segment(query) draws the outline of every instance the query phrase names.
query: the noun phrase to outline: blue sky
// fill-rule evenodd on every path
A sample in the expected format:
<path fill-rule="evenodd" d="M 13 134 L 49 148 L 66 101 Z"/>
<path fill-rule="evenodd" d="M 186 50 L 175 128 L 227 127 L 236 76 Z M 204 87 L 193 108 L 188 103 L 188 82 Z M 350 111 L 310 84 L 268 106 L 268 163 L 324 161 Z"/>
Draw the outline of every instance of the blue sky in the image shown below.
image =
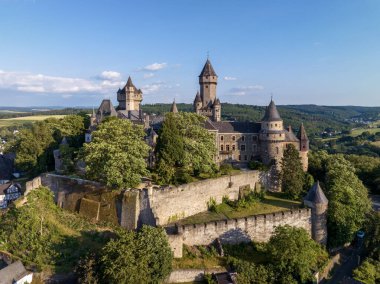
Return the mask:
<path fill-rule="evenodd" d="M 311 1 L 283 0 L 274 1 L 176 0 L 141 0 L 137 1 L 93 0 L 60 1 L 48 0 L 0 0 L 0 106 L 58 105 L 65 106 L 98 106 L 102 98 L 110 98 L 116 102 L 116 91 L 131 76 L 136 86 L 144 91 L 144 103 L 170 102 L 175 98 L 177 102 L 192 102 L 198 87 L 198 76 L 209 53 L 210 59 L 219 77 L 217 95 L 224 102 L 264 105 L 268 103 L 272 94 L 277 104 L 304 104 L 380 106 L 380 1 L 374 0 Z"/>

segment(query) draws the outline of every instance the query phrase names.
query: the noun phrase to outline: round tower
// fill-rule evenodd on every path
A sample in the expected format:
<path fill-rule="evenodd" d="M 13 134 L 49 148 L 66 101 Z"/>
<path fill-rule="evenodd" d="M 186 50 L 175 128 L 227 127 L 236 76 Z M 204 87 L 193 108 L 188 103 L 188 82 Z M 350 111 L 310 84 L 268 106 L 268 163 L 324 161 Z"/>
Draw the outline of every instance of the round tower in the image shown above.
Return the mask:
<path fill-rule="evenodd" d="M 275 104 L 272 99 L 270 103 L 266 109 L 265 114 L 261 122 L 261 128 L 259 136 L 260 140 L 261 158 L 264 164 L 270 165 L 274 160 L 279 167 L 280 161 L 283 156 L 283 147 L 285 139 L 285 131 L 283 127 L 283 121 L 280 116 L 277 109 Z"/>
<path fill-rule="evenodd" d="M 320 186 L 318 180 L 311 188 L 304 199 L 304 204 L 311 208 L 312 212 L 311 221 L 311 228 L 312 238 L 317 242 L 323 245 L 327 245 L 327 220 L 328 200 L 322 190 Z"/>
<path fill-rule="evenodd" d="M 214 103 L 213 104 L 213 121 L 221 121 L 221 104 L 219 99 L 215 99 Z"/>
<path fill-rule="evenodd" d="M 204 107 L 209 106 L 213 103 L 216 98 L 216 89 L 218 76 L 216 74 L 213 68 L 208 58 L 201 73 L 199 76 L 200 92 L 200 97 L 202 101 L 202 104 Z"/>
<path fill-rule="evenodd" d="M 198 91 L 195 97 L 193 105 L 194 109 L 194 113 L 195 111 L 198 115 L 202 107 L 202 101 L 199 93 Z"/>
<path fill-rule="evenodd" d="M 300 142 L 299 143 L 300 155 L 303 168 L 304 171 L 306 172 L 308 168 L 308 158 L 309 144 L 309 140 L 306 133 L 303 123 L 302 123 L 299 130 L 297 138 L 298 138 Z"/>

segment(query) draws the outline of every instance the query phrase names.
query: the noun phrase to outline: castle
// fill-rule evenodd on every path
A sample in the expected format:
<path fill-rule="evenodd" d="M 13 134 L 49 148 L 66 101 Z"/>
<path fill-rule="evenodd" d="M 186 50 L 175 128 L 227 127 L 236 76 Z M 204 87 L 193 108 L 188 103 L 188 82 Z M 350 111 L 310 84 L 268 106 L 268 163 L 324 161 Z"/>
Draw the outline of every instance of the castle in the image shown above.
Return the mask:
<path fill-rule="evenodd" d="M 215 155 L 216 164 L 229 163 L 245 167 L 249 161 L 259 160 L 268 165 L 275 164 L 279 166 L 285 148 L 291 144 L 298 148 L 304 171 L 308 169 L 308 159 L 309 141 L 303 124 L 301 124 L 297 136 L 289 125 L 286 129 L 273 100 L 269 104 L 261 121 L 255 122 L 222 121 L 222 106 L 216 92 L 218 77 L 209 59 L 208 58 L 199 76 L 200 89 L 196 94 L 193 105 L 194 112 L 207 117 L 205 127 L 209 132 L 214 134 L 217 151 Z M 156 132 L 163 120 L 163 116 L 150 116 L 142 113 L 140 106 L 144 95 L 141 90 L 136 88 L 129 77 L 125 87 L 117 91 L 118 105 L 115 109 L 110 99 L 103 100 L 97 111 L 91 117 L 91 125 L 86 134 L 86 142 L 91 142 L 91 133 L 106 116 L 115 116 L 124 119 L 128 119 L 135 123 L 143 125 L 147 133 L 147 143 L 153 147 L 157 138 Z M 175 100 L 171 108 L 171 112 L 178 112 Z"/>

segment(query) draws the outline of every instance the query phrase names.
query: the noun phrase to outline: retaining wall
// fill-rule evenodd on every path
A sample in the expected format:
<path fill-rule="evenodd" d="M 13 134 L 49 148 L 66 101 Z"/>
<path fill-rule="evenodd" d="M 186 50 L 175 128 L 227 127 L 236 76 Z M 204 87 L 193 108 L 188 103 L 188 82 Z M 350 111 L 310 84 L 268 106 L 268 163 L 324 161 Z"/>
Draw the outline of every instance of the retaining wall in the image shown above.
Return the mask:
<path fill-rule="evenodd" d="M 237 244 L 243 242 L 248 242 L 252 240 L 258 242 L 267 242 L 274 232 L 276 226 L 287 225 L 304 228 L 311 236 L 311 210 L 307 208 L 302 209 L 285 211 L 271 214 L 256 215 L 254 216 L 244 218 L 204 223 L 193 225 L 177 225 L 178 234 L 182 235 L 183 243 L 190 246 L 197 245 L 208 245 L 213 242 L 216 238 L 220 239 L 221 243 Z"/>

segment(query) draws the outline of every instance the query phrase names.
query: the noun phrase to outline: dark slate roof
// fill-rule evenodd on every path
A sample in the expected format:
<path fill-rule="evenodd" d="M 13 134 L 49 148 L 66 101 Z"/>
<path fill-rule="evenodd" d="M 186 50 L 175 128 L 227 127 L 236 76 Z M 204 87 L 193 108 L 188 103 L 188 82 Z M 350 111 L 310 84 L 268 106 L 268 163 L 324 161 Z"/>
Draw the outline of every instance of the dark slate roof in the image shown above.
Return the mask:
<path fill-rule="evenodd" d="M 217 99 L 219 98 L 215 99 L 213 105 L 215 106 L 216 105 L 220 105 L 221 104 L 219 99 Z"/>
<path fill-rule="evenodd" d="M 297 134 L 298 139 L 303 140 L 308 140 L 308 139 L 303 123 L 302 123 L 299 130 L 298 135 Z"/>
<path fill-rule="evenodd" d="M 288 126 L 288 128 L 285 132 L 285 141 L 288 142 L 299 142 L 299 140 L 294 133 L 291 127 L 292 126 Z"/>
<path fill-rule="evenodd" d="M 271 101 L 267 108 L 266 109 L 265 114 L 262 120 L 265 121 L 280 121 L 282 120 L 279 114 L 275 104 L 273 100 L 271 100 Z"/>
<path fill-rule="evenodd" d="M 134 87 L 135 88 L 134 84 L 133 84 L 130 76 L 129 76 L 126 84 L 124 88 L 127 87 Z"/>
<path fill-rule="evenodd" d="M 104 99 L 101 104 L 99 108 L 98 109 L 97 113 L 100 115 L 111 116 L 117 116 L 117 113 L 110 99 Z"/>
<path fill-rule="evenodd" d="M 19 189 L 20 192 L 21 189 L 19 184 L 15 184 L 11 182 L 8 183 L 2 184 L 0 186 L 0 195 L 2 195 L 6 194 L 8 189 L 13 185 Z"/>
<path fill-rule="evenodd" d="M 174 100 L 171 107 L 170 112 L 174 113 L 178 113 L 178 110 L 176 105 L 175 100 Z"/>
<path fill-rule="evenodd" d="M 311 188 L 305 197 L 304 200 L 309 201 L 316 204 L 327 204 L 328 202 L 328 200 L 322 190 L 319 184 L 319 181 L 317 181 Z"/>
<path fill-rule="evenodd" d="M 29 274 L 29 273 L 25 268 L 21 262 L 22 261 L 17 261 L 0 270 L 0 284 L 12 284 L 17 281 Z"/>
<path fill-rule="evenodd" d="M 195 97 L 194 102 L 201 102 L 202 101 L 200 96 L 199 91 L 198 91 Z"/>
<path fill-rule="evenodd" d="M 200 75 L 199 76 L 199 77 L 208 76 L 217 76 L 212 66 L 210 61 L 209 60 L 208 58 L 204 66 Z"/>
<path fill-rule="evenodd" d="M 248 122 L 222 121 L 216 122 L 209 120 L 207 120 L 205 124 L 205 128 L 209 130 L 218 130 L 219 133 L 257 133 L 260 131 L 260 127 L 261 127 L 260 123 Z"/>

